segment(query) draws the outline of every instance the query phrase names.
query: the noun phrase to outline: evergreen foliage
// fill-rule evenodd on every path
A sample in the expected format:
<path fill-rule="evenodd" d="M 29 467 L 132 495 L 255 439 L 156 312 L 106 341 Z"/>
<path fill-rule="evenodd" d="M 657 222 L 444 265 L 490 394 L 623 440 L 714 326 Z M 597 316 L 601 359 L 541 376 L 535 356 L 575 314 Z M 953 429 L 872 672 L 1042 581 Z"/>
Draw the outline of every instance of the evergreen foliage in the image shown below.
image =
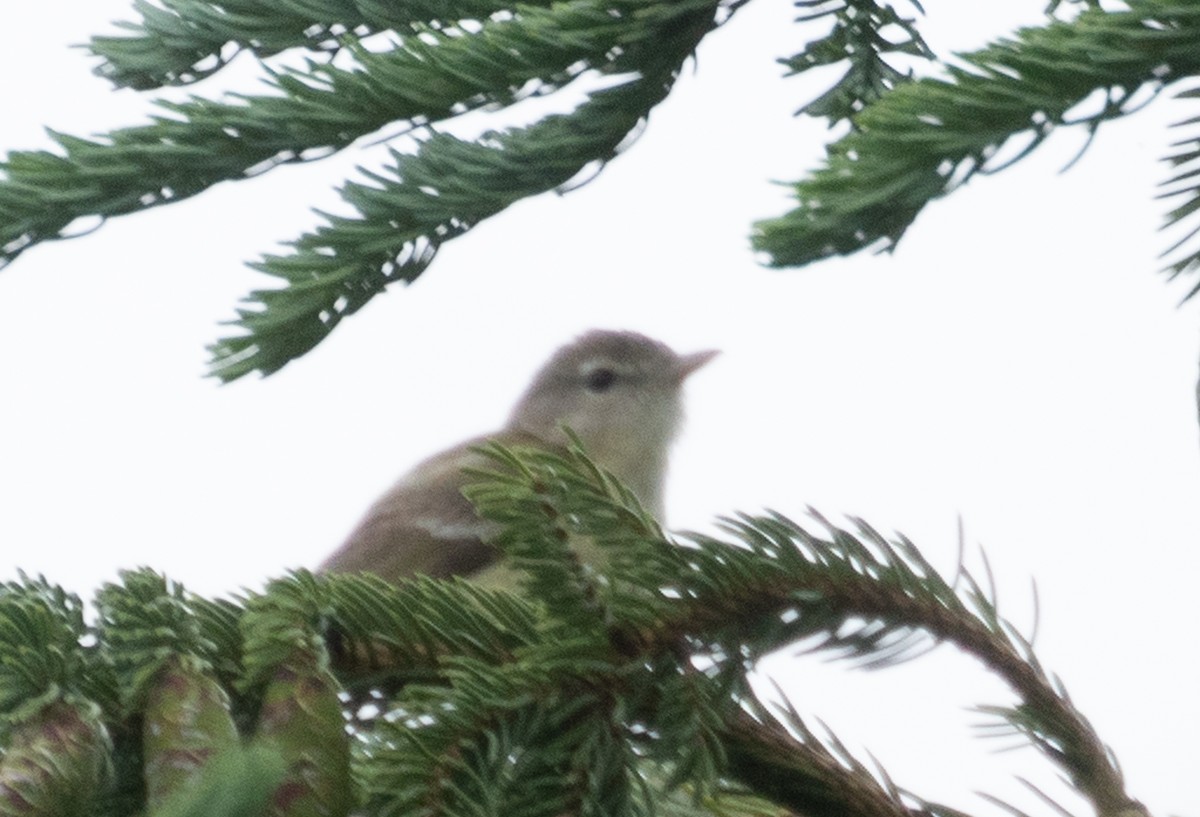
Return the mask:
<path fill-rule="evenodd" d="M 393 123 L 428 132 L 415 155 L 393 154 L 395 163 L 341 189 L 356 217 L 325 215 L 326 224 L 292 242 L 292 254 L 267 257 L 252 266 L 279 280 L 283 288 L 254 291 L 235 322 L 244 332 L 213 345 L 213 369 L 228 380 L 255 370 L 268 374 L 308 350 L 388 284 L 420 276 L 440 245 L 521 198 L 561 187 L 612 159 L 669 91 L 682 65 L 702 38 L 731 12 L 721 0 L 681 0 L 648 4 L 639 0 L 575 0 L 543 6 L 478 3 L 406 4 L 402 13 L 385 4 L 233 3 L 174 1 L 160 9 L 141 2 L 142 21 L 129 37 L 98 38 L 92 49 L 106 60 L 99 71 L 117 83 L 142 88 L 193 80 L 220 66 L 225 44 L 238 44 L 263 56 L 290 48 L 314 52 L 301 69 L 268 67 L 272 94 L 156 103 L 163 112 L 149 125 L 122 129 L 92 140 L 51 133 L 61 151 L 12 152 L 0 167 L 0 264 L 39 242 L 61 237 L 80 215 L 108 217 L 186 198 L 224 180 L 246 178 L 282 164 L 326 155 Z M 488 131 L 472 142 L 432 130 L 432 124 L 473 109 L 507 107 L 523 98 L 557 91 L 585 74 L 595 79 L 584 101 L 572 113 L 551 115 L 527 127 Z"/>
<path fill-rule="evenodd" d="M 1027 741 L 1104 817 L 1146 814 L 1127 791 L 1114 757 L 1022 634 L 997 612 L 993 594 L 964 569 L 944 579 L 905 538 L 885 538 L 861 520 L 842 528 L 815 514 L 806 525 L 772 514 L 725 519 L 722 536 L 667 536 L 626 489 L 574 449 L 567 457 L 497 447 L 469 493 L 481 514 L 502 526 L 498 544 L 526 582 L 523 596 L 431 579 L 390 585 L 368 576 L 315 576 L 301 570 L 241 599 L 202 599 L 150 570 L 132 571 L 99 592 L 90 624 L 81 600 L 37 578 L 0 586 L 0 815 L 500 815 L 959 815 L 902 788 L 788 709 L 768 711 L 747 680 L 762 655 L 799 644 L 864 667 L 885 667 L 946 642 L 1008 683 L 1017 703 L 981 706 L 997 730 Z M 199 82 L 244 50 L 264 62 L 270 93 L 159 103 L 151 122 L 90 139 L 55 133 L 56 151 L 11 152 L 0 166 L 0 266 L 40 242 L 65 237 L 79 217 L 118 215 L 180 200 L 213 186 L 340 150 L 395 123 L 425 133 L 418 149 L 340 190 L 356 216 L 336 216 L 254 265 L 281 285 L 251 293 L 233 336 L 213 345 L 214 371 L 224 379 L 275 371 L 311 348 L 388 284 L 419 277 L 443 244 L 521 198 L 571 186 L 615 157 L 636 136 L 701 41 L 748 0 L 569 0 L 512 4 L 497 0 L 160 0 L 134 0 L 140 20 L 90 45 L 113 84 L 142 90 Z M 1017 136 L 1028 139 L 1019 159 L 1062 125 L 1100 126 L 1200 69 L 1200 9 L 1185 0 L 1135 0 L 1112 12 L 1096 1 L 1051 5 L 1049 22 L 960 57 L 941 75 L 910 81 L 902 62 L 934 59 L 909 16 L 874 0 L 799 0 L 800 22 L 828 29 L 781 63 L 793 73 L 845 63 L 841 77 L 800 111 L 849 126 L 819 170 L 796 186 L 797 209 L 757 226 L 755 243 L 779 265 L 799 265 L 837 253 L 894 246 L 928 201 L 997 166 L 993 158 Z M 575 110 L 466 140 L 433 130 L 437 122 L 580 86 Z M 1200 208 L 1198 117 L 1189 119 L 1171 156 L 1168 224 L 1191 227 Z M 1199 225 L 1168 250 L 1173 276 L 1200 271 Z M 568 542 L 584 536 L 606 555 L 602 564 L 582 564 Z M 274 56 L 300 51 L 304 67 L 280 67 Z M 1095 112 L 1073 112 L 1098 94 L 1104 101 Z"/>
<path fill-rule="evenodd" d="M 250 265 L 274 280 L 250 294 L 232 322 L 235 332 L 212 345 L 212 373 L 227 381 L 255 371 L 268 375 L 320 343 L 343 320 L 389 286 L 420 277 L 443 244 L 523 198 L 580 184 L 629 145 L 704 37 L 749 0 L 545 0 L 517 5 L 501 0 L 423 0 L 401 3 L 342 0 L 136 0 L 137 21 L 123 23 L 124 34 L 92 39 L 99 73 L 118 86 L 145 90 L 196 83 L 244 51 L 262 61 L 270 93 L 158 102 L 152 122 L 89 139 L 53 132 L 54 151 L 12 151 L 0 165 L 0 267 L 39 242 L 66 237 L 81 220 L 110 217 L 181 200 L 222 181 L 253 177 L 281 164 L 320 158 L 386 128 L 423 134 L 414 153 L 392 152 L 392 162 L 339 190 L 352 215 L 322 214 L 323 224 Z M 798 0 L 798 32 L 823 31 L 781 62 L 792 74 L 840 64 L 841 76 L 799 111 L 851 127 L 831 145 L 824 165 L 796 185 L 796 209 L 755 226 L 753 242 L 776 266 L 793 266 L 865 248 L 891 249 L 928 201 L 951 192 L 975 174 L 1002 170 L 994 157 L 1023 138 L 1022 156 L 1062 125 L 1081 125 L 1093 134 L 1103 122 L 1129 113 L 1136 103 L 1197 74 L 1200 16 L 1191 0 L 1131 0 L 1124 9 L 1106 10 L 1099 2 L 1051 3 L 1046 26 L 1027 28 L 939 67 L 939 73 L 909 83 L 911 67 L 935 59 L 912 22 L 921 5 L 857 0 Z M 1174 202 L 1166 221 L 1184 232 L 1166 253 L 1172 277 L 1200 270 L 1196 118 L 1186 120 L 1162 196 Z M 573 111 L 461 140 L 434 127 L 464 112 L 509 108 L 530 97 L 569 89 L 582 100 Z"/>
<path fill-rule="evenodd" d="M 1096 2 L 1069 20 L 1054 20 L 1042 27 L 1026 28 L 976 51 L 957 55 L 957 63 L 945 66 L 946 77 L 927 77 L 897 86 L 852 118 L 853 129 L 830 146 L 825 164 L 795 186 L 797 207 L 786 215 L 757 224 L 754 242 L 779 266 L 799 265 L 865 248 L 891 250 L 928 201 L 953 191 L 977 173 L 996 173 L 1031 152 L 1059 127 L 1077 124 L 1092 134 L 1105 122 L 1132 112 L 1158 93 L 1200 73 L 1200 9 L 1188 0 L 1130 0 L 1127 10 L 1106 11 Z M 1182 171 L 1167 182 L 1167 195 L 1184 201 L 1167 216 L 1167 227 L 1182 222 L 1200 206 L 1200 188 L 1196 188 L 1196 138 L 1187 138 L 1168 160 Z M 1170 266 L 1172 276 L 1200 269 L 1200 245 L 1194 241 L 1200 224 L 1167 252 L 1184 251 Z M 992 157 L 1023 139 L 1021 149 L 997 164 Z M 1196 118 L 1180 124 L 1195 127 Z"/>
<path fill-rule="evenodd" d="M 939 575 L 905 538 L 886 539 L 861 521 L 843 529 L 814 514 L 811 527 L 772 514 L 729 519 L 721 536 L 667 537 L 627 490 L 575 448 L 564 455 L 489 446 L 493 464 L 469 490 L 480 514 L 502 525 L 501 546 L 525 582 L 522 595 L 451 581 L 418 580 L 391 585 L 369 576 L 293 574 L 233 602 L 200 599 L 149 570 L 132 571 L 98 593 L 98 623 L 85 626 L 80 602 L 38 579 L 14 584 L 0 591 L 0 713 L 7 727 L 0 769 L 0 814 L 189 815 L 210 813 L 296 815 L 563 815 L 962 815 L 921 798 L 853 756 L 833 735 L 818 736 L 791 708 L 771 713 L 754 696 L 747 680 L 762 654 L 799 644 L 865 666 L 886 667 L 940 643 L 951 643 L 1008 683 L 1018 704 L 982 707 L 999 726 L 1035 745 L 1101 816 L 1146 814 L 1126 790 L 1112 754 L 1037 659 L 1030 642 L 997 613 L 992 596 L 961 566 L 951 580 Z M 592 538 L 602 560 L 584 565 L 567 541 Z"/>
<path fill-rule="evenodd" d="M 922 39 L 911 18 L 902 17 L 893 6 L 852 0 L 796 0 L 795 6 L 805 12 L 796 22 L 832 19 L 832 28 L 825 37 L 807 43 L 803 51 L 779 61 L 796 74 L 815 68 L 845 63 L 846 67 L 840 79 L 826 92 L 800 109 L 800 113 L 828 119 L 831 124 L 847 120 L 908 78 L 908 74 L 887 61 L 887 54 L 903 54 L 931 61 L 936 57 Z M 897 29 L 903 36 L 897 40 L 889 39 L 889 33 Z M 921 5 L 915 0 L 909 0 L 915 11 L 923 13 Z"/>

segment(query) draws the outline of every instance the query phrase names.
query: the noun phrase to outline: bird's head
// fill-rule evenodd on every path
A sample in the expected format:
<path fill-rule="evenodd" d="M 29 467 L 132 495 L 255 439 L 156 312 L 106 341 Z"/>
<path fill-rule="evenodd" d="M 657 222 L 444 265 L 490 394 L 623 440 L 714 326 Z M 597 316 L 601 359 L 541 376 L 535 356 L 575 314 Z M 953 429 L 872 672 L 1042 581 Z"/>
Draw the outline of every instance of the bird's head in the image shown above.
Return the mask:
<path fill-rule="evenodd" d="M 713 350 L 681 355 L 662 343 L 633 332 L 592 330 L 559 350 L 541 369 L 515 407 L 508 426 L 558 444 L 565 443 L 564 425 L 578 435 L 589 455 L 628 484 L 644 502 L 657 507 L 667 450 L 682 420 L 682 384 L 688 376 L 716 356 Z"/>

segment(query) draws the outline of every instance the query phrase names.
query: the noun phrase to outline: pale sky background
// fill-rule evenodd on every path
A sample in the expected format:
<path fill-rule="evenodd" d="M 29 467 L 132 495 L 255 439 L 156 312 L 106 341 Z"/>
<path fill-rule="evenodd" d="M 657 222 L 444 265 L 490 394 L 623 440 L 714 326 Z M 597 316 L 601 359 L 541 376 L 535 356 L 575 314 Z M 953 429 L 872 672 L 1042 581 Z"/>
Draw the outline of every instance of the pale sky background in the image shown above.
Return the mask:
<path fill-rule="evenodd" d="M 1059 175 L 1084 135 L 1066 131 L 1021 165 L 927 208 L 893 256 L 859 256 L 790 272 L 762 268 L 747 247 L 751 221 L 785 211 L 785 191 L 769 181 L 793 179 L 818 162 L 826 134 L 822 124 L 790 116 L 818 87 L 782 76 L 776 62 L 818 34 L 792 25 L 789 2 L 759 0 L 710 37 L 639 143 L 581 191 L 524 202 L 448 246 L 418 284 L 382 295 L 311 354 L 272 377 L 222 386 L 202 377 L 206 350 L 240 297 L 264 281 L 242 264 L 315 223 L 309 207 L 338 207 L 332 188 L 358 165 L 380 162 L 379 147 L 217 188 L 181 204 L 116 220 L 89 237 L 34 248 L 0 275 L 0 578 L 25 568 L 87 596 L 120 569 L 150 564 L 202 594 L 229 593 L 323 558 L 381 490 L 425 453 L 500 424 L 532 372 L 555 347 L 592 326 L 642 330 L 684 351 L 717 346 L 724 354 L 688 383 L 688 426 L 675 451 L 667 509 L 672 528 L 708 529 L 716 515 L 771 507 L 800 518 L 809 504 L 828 516 L 855 515 L 912 538 L 939 568 L 952 569 L 961 516 L 974 569 L 984 546 L 997 576 L 1002 611 L 1023 626 L 1032 621 L 1032 579 L 1041 598 L 1039 653 L 1121 759 L 1131 791 L 1158 815 L 1200 813 L 1195 774 L 1200 678 L 1196 647 L 1200 464 L 1195 398 L 1200 299 L 1178 306 L 1189 285 L 1158 276 L 1162 203 L 1152 201 L 1168 142 L 1196 132 L 1165 128 L 1197 111 L 1165 97 L 1131 120 L 1108 125 L 1077 167 Z M 1001 814 L 974 792 L 1004 796 L 1037 815 L 1052 813 L 1011 780 L 1017 772 L 1075 806 L 1038 755 L 974 736 L 972 705 L 1008 702 L 1008 694 L 972 661 L 945 647 L 916 662 L 873 674 L 811 659 L 774 661 L 768 668 L 804 714 L 821 717 L 860 758 L 872 752 L 902 787 L 978 814 Z M 145 121 L 147 101 L 132 92 L 110 93 L 76 45 L 131 12 L 128 0 L 46 1 L 6 9 L 7 40 L 0 54 L 0 151 L 46 146 L 42 126 L 84 135 Z M 938 52 L 967 49 L 1039 18 L 1045 0 L 928 0 L 923 32 Z M 254 63 L 242 58 L 231 71 L 233 86 L 254 91 Z"/>

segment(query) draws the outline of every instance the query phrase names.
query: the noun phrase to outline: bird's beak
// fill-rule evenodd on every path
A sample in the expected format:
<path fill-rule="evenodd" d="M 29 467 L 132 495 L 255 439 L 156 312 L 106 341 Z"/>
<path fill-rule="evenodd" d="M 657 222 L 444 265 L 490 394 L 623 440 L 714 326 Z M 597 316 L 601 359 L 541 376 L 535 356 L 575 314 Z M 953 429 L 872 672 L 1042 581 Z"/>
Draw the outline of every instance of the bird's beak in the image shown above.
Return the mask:
<path fill-rule="evenodd" d="M 719 350 L 706 350 L 698 352 L 690 353 L 679 357 L 677 369 L 677 382 L 681 382 L 693 373 L 710 361 L 719 354 Z"/>

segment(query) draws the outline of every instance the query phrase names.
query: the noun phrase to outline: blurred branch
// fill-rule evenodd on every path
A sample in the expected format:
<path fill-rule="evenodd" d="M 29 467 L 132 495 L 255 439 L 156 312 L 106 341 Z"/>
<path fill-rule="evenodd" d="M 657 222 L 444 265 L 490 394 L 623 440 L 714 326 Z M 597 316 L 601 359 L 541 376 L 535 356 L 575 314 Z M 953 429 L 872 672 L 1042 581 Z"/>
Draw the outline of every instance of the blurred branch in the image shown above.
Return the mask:
<path fill-rule="evenodd" d="M 1161 184 L 1162 191 L 1159 198 L 1178 202 L 1167 215 L 1163 227 L 1168 230 L 1178 225 L 1186 225 L 1184 234 L 1163 253 L 1164 257 L 1175 256 L 1166 270 L 1171 278 L 1200 271 L 1200 219 L 1197 215 L 1200 211 L 1200 116 L 1195 116 L 1174 124 L 1177 129 L 1191 128 L 1192 134 L 1173 144 L 1174 151 L 1163 160 L 1172 167 L 1173 175 Z M 1200 87 L 1180 92 L 1177 97 L 1191 100 L 1200 99 Z M 1200 281 L 1196 281 L 1186 296 L 1191 297 L 1200 291 Z"/>

